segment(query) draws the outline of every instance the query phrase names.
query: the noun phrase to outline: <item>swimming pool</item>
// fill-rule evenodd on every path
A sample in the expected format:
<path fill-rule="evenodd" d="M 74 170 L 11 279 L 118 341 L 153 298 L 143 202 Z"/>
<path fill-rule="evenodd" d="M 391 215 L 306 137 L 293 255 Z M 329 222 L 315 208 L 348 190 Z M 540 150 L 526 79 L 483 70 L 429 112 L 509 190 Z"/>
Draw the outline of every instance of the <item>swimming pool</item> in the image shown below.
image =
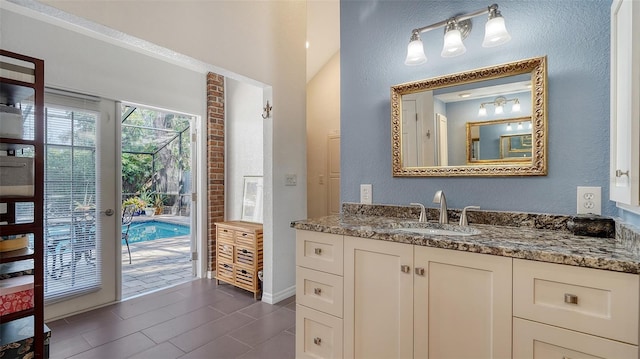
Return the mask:
<path fill-rule="evenodd" d="M 190 228 L 189 226 L 157 221 L 149 221 L 145 222 L 140 222 L 132 223 L 129 230 L 129 235 L 128 239 L 130 244 L 133 243 L 165 238 L 188 235 L 190 234 Z M 123 244 L 125 244 L 123 239 Z"/>

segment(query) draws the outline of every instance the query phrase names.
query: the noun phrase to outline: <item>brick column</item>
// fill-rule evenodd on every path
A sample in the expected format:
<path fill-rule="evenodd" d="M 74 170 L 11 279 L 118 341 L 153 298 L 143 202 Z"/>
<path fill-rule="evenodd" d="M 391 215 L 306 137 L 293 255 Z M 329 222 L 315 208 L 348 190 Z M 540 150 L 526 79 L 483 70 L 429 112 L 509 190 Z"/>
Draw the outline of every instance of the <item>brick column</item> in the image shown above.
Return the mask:
<path fill-rule="evenodd" d="M 216 252 L 216 243 L 215 222 L 224 221 L 224 145 L 224 76 L 213 73 L 207 73 L 207 197 L 208 221 L 207 225 L 208 241 L 208 263 L 207 270 L 211 272 L 216 269 L 216 264 L 215 260 Z"/>

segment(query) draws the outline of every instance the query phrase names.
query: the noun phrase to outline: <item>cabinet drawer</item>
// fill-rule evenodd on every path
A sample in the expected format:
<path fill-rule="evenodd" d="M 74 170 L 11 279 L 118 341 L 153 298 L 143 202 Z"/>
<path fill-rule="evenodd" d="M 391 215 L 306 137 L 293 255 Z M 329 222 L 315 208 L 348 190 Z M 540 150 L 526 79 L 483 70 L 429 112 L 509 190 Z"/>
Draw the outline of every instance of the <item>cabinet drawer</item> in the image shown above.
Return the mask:
<path fill-rule="evenodd" d="M 343 271 L 343 236 L 339 235 L 308 231 L 298 230 L 296 232 L 297 239 L 296 242 L 296 264 L 301 266 L 326 272 L 338 275 L 342 275 Z"/>
<path fill-rule="evenodd" d="M 217 269 L 216 278 L 222 280 L 233 283 L 234 281 L 234 264 L 221 261 L 217 263 Z"/>
<path fill-rule="evenodd" d="M 513 264 L 514 316 L 575 330 L 636 345 L 638 344 L 638 321 L 639 279 L 638 275 L 586 268 L 516 259 Z"/>
<path fill-rule="evenodd" d="M 235 242 L 238 245 L 248 247 L 255 247 L 256 245 L 256 237 L 254 232 L 242 231 L 236 231 Z"/>
<path fill-rule="evenodd" d="M 298 304 L 296 308 L 296 358 L 343 358 L 343 327 L 342 320 L 333 316 L 313 310 Z"/>
<path fill-rule="evenodd" d="M 234 260 L 234 245 L 229 243 L 223 242 L 218 242 L 217 245 L 217 250 L 218 260 L 220 261 L 233 262 Z"/>
<path fill-rule="evenodd" d="M 234 270 L 234 279 L 237 286 L 252 290 L 257 288 L 257 271 L 235 265 Z"/>
<path fill-rule="evenodd" d="M 223 242 L 234 243 L 234 230 L 226 228 L 222 228 L 218 227 L 216 234 L 216 240 L 219 241 Z"/>
<path fill-rule="evenodd" d="M 235 246 L 235 253 L 236 263 L 256 269 L 261 269 L 263 262 L 263 249 L 258 250 L 254 248 Z"/>
<path fill-rule="evenodd" d="M 538 358 L 542 359 L 557 358 L 577 358 L 592 359 L 613 358 L 617 359 L 638 358 L 638 346 L 631 345 L 594 336 L 526 320 L 514 318 L 513 326 L 514 330 L 513 339 L 513 359 L 527 359 Z"/>
<path fill-rule="evenodd" d="M 296 299 L 297 303 L 323 312 L 329 314 L 342 318 L 343 314 L 343 278 L 336 275 L 313 270 L 298 266 L 296 270 Z"/>

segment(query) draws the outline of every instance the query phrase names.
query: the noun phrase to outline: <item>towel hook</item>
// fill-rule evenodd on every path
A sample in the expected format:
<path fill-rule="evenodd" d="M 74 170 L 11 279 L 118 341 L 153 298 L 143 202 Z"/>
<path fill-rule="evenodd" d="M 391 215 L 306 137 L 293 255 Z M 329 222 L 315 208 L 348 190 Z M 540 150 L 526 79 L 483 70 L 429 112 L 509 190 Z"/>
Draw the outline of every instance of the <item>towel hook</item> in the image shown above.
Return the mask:
<path fill-rule="evenodd" d="M 263 109 L 263 111 L 262 118 L 265 119 L 270 118 L 271 116 L 272 106 L 270 106 L 268 99 L 266 105 Z"/>

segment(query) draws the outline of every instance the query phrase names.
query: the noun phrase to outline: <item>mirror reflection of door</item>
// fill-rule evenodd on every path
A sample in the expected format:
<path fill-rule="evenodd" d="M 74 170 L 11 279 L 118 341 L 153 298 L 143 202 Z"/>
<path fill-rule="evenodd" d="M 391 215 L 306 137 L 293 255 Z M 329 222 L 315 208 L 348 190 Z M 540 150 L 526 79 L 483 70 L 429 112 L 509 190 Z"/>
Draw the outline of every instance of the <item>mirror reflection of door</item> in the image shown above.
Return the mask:
<path fill-rule="evenodd" d="M 447 117 L 442 114 L 436 114 L 437 132 L 437 141 L 438 157 L 437 166 L 448 166 L 448 148 L 447 125 Z"/>
<path fill-rule="evenodd" d="M 433 93 L 429 91 L 402 96 L 402 143 L 403 165 L 409 167 L 413 167 L 432 166 L 436 164 L 436 154 L 435 131 L 433 97 Z"/>
<path fill-rule="evenodd" d="M 340 134 L 333 134 L 328 136 L 328 157 L 329 161 L 328 166 L 329 171 L 328 210 L 329 214 L 340 214 L 340 138 Z"/>

